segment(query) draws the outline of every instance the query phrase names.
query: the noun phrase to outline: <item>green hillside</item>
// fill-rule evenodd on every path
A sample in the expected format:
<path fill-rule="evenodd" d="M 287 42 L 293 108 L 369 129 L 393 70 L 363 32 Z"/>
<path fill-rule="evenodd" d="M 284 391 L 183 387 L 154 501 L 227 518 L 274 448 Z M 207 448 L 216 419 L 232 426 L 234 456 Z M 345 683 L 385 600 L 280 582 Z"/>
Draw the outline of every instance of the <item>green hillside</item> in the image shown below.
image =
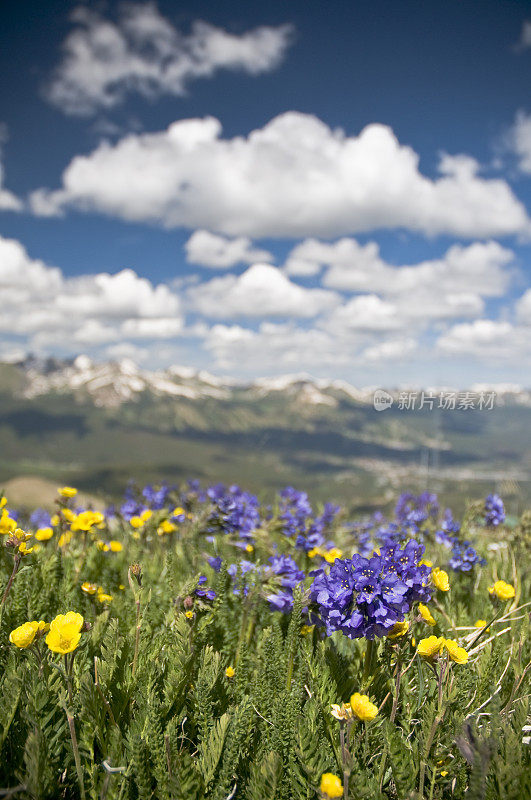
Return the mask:
<path fill-rule="evenodd" d="M 128 479 L 179 482 L 191 476 L 210 481 L 238 482 L 263 495 L 285 484 L 304 485 L 316 500 L 333 497 L 356 508 L 386 505 L 402 489 L 434 488 L 457 508 L 467 500 L 503 485 L 509 508 L 516 512 L 530 498 L 531 408 L 524 405 L 499 406 L 489 411 L 400 411 L 396 406 L 382 413 L 339 392 L 332 398 L 334 405 L 305 403 L 300 394 L 278 391 L 262 395 L 235 388 L 227 399 L 157 396 L 146 390 L 135 399 L 112 408 L 97 407 L 91 398 L 79 393 L 49 393 L 30 399 L 20 398 L 21 376 L 16 368 L 3 365 L 0 372 L 0 481 L 23 475 L 71 481 L 86 491 L 105 491 L 110 498 L 118 496 Z"/>

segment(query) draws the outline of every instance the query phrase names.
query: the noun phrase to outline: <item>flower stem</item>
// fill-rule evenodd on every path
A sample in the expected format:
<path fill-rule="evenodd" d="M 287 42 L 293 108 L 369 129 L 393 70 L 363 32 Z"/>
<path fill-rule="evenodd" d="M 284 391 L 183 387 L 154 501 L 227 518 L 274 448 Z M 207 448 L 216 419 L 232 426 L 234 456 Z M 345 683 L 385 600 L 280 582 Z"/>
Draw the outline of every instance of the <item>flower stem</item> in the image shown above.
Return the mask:
<path fill-rule="evenodd" d="M 82 769 L 75 727 L 75 719 L 66 709 L 66 713 L 69 727 L 73 750 L 76 769 L 80 790 L 81 800 L 85 800 L 85 792 Z"/>
<path fill-rule="evenodd" d="M 393 703 L 391 712 L 390 717 L 390 722 L 394 722 L 396 715 L 397 711 L 400 688 L 401 677 L 402 671 L 402 663 L 401 658 L 399 652 L 397 655 L 396 673 L 395 684 L 395 693 L 393 699 Z"/>
<path fill-rule="evenodd" d="M 350 769 L 348 761 L 349 753 L 345 741 L 345 724 L 344 720 L 340 720 L 340 739 L 343 768 L 343 794 L 344 800 L 348 800 L 348 789 L 350 773 Z"/>
<path fill-rule="evenodd" d="M 132 675 L 134 678 L 136 671 L 138 662 L 139 646 L 141 624 L 140 607 L 140 596 L 138 595 L 135 600 L 136 608 L 136 621 L 135 644 L 134 655 L 132 669 Z"/>
<path fill-rule="evenodd" d="M 449 664 L 446 658 L 440 666 L 440 671 L 438 677 L 438 696 L 437 711 L 430 729 L 426 742 L 424 756 L 421 761 L 421 765 L 419 783 L 419 796 L 423 797 L 425 777 L 425 772 L 430 753 L 438 726 L 443 720 L 445 711 L 443 707 L 443 700 L 444 678 Z"/>
<path fill-rule="evenodd" d="M 73 751 L 74 758 L 80 791 L 81 800 L 85 800 L 86 796 L 83 778 L 83 774 L 75 726 L 75 716 L 70 710 L 73 706 L 73 693 L 71 676 L 73 667 L 74 654 L 73 652 L 69 663 L 68 654 L 65 654 L 65 674 L 67 686 L 70 709 L 65 705 L 64 706 L 69 728 Z"/>
<path fill-rule="evenodd" d="M 363 689 L 366 689 L 370 681 L 369 679 L 372 673 L 374 656 L 376 651 L 375 644 L 374 640 L 367 640 L 367 647 L 365 655 L 364 663 L 364 667 L 362 681 L 362 685 Z"/>
<path fill-rule="evenodd" d="M 4 607 L 8 595 L 19 567 L 21 559 L 21 554 L 17 552 L 14 557 L 14 563 L 12 572 L 5 589 L 0 605 L 0 623 L 1 623 Z"/>

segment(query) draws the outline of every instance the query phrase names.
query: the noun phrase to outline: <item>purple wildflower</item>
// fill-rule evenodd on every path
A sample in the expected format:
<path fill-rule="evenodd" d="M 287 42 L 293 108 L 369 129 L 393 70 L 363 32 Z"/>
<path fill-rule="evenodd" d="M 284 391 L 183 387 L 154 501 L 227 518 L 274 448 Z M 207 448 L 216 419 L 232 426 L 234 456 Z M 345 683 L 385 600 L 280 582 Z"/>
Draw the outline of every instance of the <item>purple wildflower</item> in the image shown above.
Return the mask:
<path fill-rule="evenodd" d="M 505 521 L 505 511 L 502 499 L 496 494 L 490 494 L 486 497 L 484 511 L 485 509 L 485 524 L 490 527 L 496 527 Z"/>
<path fill-rule="evenodd" d="M 38 528 L 45 528 L 50 527 L 51 523 L 51 517 L 49 513 L 45 510 L 41 508 L 37 508 L 31 515 L 30 518 L 30 522 L 33 527 Z"/>
<path fill-rule="evenodd" d="M 328 573 L 323 571 L 315 577 L 311 590 L 310 598 L 316 606 L 317 622 L 325 626 L 328 635 L 338 630 L 350 638 L 385 636 L 396 622 L 402 621 L 416 600 L 429 601 L 430 591 L 427 586 L 430 569 L 418 563 L 424 551 L 424 546 L 410 540 L 402 550 L 395 543 L 382 546 L 380 555 L 375 555 L 368 559 L 357 554 L 351 559 L 338 559 L 332 564 Z"/>

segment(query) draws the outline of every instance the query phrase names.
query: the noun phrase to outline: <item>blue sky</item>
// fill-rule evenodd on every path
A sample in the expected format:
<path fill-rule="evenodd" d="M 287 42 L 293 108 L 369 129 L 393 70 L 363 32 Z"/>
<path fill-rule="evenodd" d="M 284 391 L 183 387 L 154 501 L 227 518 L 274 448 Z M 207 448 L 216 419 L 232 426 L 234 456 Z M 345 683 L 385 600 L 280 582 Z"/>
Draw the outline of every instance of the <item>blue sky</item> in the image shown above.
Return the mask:
<path fill-rule="evenodd" d="M 0 334 L 0 357 L 12 358 L 24 352 L 64 355 L 86 352 L 98 359 L 130 357 L 153 369 L 179 363 L 243 377 L 304 370 L 322 377 L 341 377 L 358 384 L 509 382 L 529 383 L 531 311 L 531 113 L 529 91 L 531 68 L 531 5 L 520 2 L 377 2 L 207 3 L 48 3 L 4 2 L 1 67 L 0 286 L 4 300 Z"/>

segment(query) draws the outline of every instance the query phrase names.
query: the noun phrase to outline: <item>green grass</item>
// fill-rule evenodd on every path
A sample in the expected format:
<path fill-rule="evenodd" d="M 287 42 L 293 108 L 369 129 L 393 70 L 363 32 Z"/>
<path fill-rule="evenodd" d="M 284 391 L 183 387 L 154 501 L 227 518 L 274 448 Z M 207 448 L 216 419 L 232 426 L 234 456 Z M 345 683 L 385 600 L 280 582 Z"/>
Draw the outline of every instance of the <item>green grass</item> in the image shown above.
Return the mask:
<path fill-rule="evenodd" d="M 265 597 L 278 589 L 277 578 L 256 570 L 248 579 L 248 593 L 237 592 L 225 566 L 242 558 L 237 535 L 224 532 L 210 517 L 213 507 L 187 497 L 188 518 L 163 536 L 158 528 L 181 498 L 176 494 L 138 530 L 119 518 L 59 545 L 59 537 L 70 529 L 66 519 L 57 523 L 52 538 L 21 560 L 5 534 L 0 552 L 0 590 L 4 597 L 0 627 L 0 788 L 5 795 L 26 798 L 181 800 L 319 800 L 322 774 L 331 772 L 340 779 L 350 800 L 516 800 L 531 796 L 530 747 L 522 742 L 528 718 L 530 656 L 529 615 L 531 512 L 517 525 L 485 529 L 477 506 L 465 516 L 461 535 L 473 541 L 488 563 L 467 573 L 450 572 L 450 591 L 434 590 L 429 606 L 437 624 L 432 628 L 422 620 L 415 605 L 407 616 L 410 628 L 400 639 L 350 640 L 338 633 L 328 637 L 318 627 L 304 628 L 311 576 L 295 592 L 293 609 L 287 614 L 271 611 Z M 23 650 L 8 642 L 10 632 L 30 619 L 50 622 L 58 613 L 79 612 L 86 622 L 77 647 L 66 657 L 48 650 L 44 634 Z M 291 555 L 305 572 L 322 562 L 304 555 L 283 532 L 274 507 L 272 517 L 263 509 L 261 526 L 253 531 L 253 549 L 243 556 L 262 567 L 275 551 Z M 331 714 L 332 704 L 346 703 L 354 692 L 366 693 L 379 710 L 373 722 L 352 722 L 343 741 L 340 724 Z M 467 664 L 449 663 L 444 655 L 430 662 L 418 657 L 415 645 L 430 634 L 455 640 L 469 652 Z M 356 542 L 341 518 L 327 534 L 350 557 Z M 435 524 L 428 524 L 426 557 L 444 568 L 449 552 L 434 541 Z M 505 602 L 493 602 L 488 588 L 499 578 L 515 586 L 515 597 Z M 195 593 L 201 573 L 217 594 L 211 601 Z M 87 580 L 113 597 L 104 603 L 81 589 Z M 216 552 L 225 563 L 218 574 L 205 561 Z M 122 543 L 121 552 L 104 551 L 110 540 Z M 479 618 L 490 621 L 488 631 L 473 626 Z"/>

